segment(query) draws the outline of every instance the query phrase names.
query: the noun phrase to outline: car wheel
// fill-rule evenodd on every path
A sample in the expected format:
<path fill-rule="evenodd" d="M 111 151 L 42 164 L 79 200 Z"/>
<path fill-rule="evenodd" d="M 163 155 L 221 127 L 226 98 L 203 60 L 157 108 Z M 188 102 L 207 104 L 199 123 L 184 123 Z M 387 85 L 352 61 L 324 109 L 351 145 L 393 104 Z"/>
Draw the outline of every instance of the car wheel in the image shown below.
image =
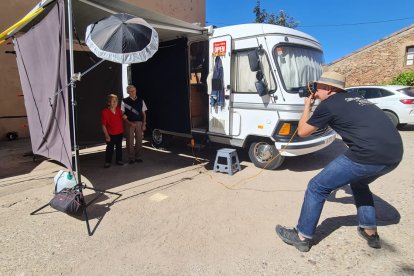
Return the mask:
<path fill-rule="evenodd" d="M 155 148 L 165 148 L 168 144 L 168 143 L 171 139 L 171 137 L 162 133 L 159 129 L 154 129 L 152 132 L 152 146 Z"/>
<path fill-rule="evenodd" d="M 252 142 L 250 146 L 248 154 L 250 159 L 256 167 L 270 169 L 268 170 L 273 170 L 281 166 L 284 160 L 284 156 L 280 155 L 279 152 L 274 145 L 268 143 L 268 142 L 261 141 L 259 142 Z"/>
<path fill-rule="evenodd" d="M 389 111 L 384 111 L 385 113 L 390 119 L 395 127 L 397 127 L 398 123 L 399 125 L 399 120 L 398 118 L 393 112 Z"/>

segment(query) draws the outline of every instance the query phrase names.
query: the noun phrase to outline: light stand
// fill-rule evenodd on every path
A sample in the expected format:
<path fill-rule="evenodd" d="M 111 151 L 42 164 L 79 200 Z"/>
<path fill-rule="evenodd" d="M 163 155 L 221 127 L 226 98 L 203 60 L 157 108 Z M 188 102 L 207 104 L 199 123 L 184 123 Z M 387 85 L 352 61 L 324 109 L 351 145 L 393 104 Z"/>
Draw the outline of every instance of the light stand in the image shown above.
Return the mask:
<path fill-rule="evenodd" d="M 77 173 L 76 182 L 76 186 L 82 194 L 84 189 L 92 190 L 99 193 L 99 194 L 90 201 L 88 203 L 84 202 L 83 211 L 83 215 L 85 218 L 88 234 L 90 237 L 93 233 L 90 229 L 89 221 L 87 212 L 87 208 L 96 200 L 105 193 L 119 196 L 115 200 L 122 196 L 121 194 L 104 190 L 101 190 L 89 187 L 84 183 L 81 182 L 81 174 L 79 164 L 79 148 L 77 138 L 77 118 L 75 86 L 75 81 L 80 81 L 81 77 L 89 72 L 102 63 L 105 60 L 102 60 L 95 64 L 90 68 L 83 73 L 74 73 L 73 41 L 73 33 L 72 10 L 72 0 L 67 0 L 68 6 L 67 8 L 68 26 L 69 52 L 70 74 L 72 76 L 70 81 L 65 87 L 70 86 L 71 90 L 70 99 L 71 97 L 72 117 L 72 133 L 74 157 L 74 168 Z M 39 211 L 50 205 L 48 203 L 29 214 L 34 215 Z M 54 94 L 55 97 L 62 92 L 64 87 Z"/>
<path fill-rule="evenodd" d="M 87 208 L 96 200 L 105 193 L 116 195 L 118 196 L 115 200 L 122 196 L 121 194 L 105 190 L 101 190 L 89 187 L 84 183 L 81 182 L 81 175 L 79 163 L 79 147 L 77 143 L 77 126 L 76 115 L 77 113 L 74 87 L 76 82 L 81 80 L 81 77 L 85 75 L 106 60 L 101 60 L 95 64 L 84 72 L 80 73 L 73 74 L 70 82 L 65 85 L 65 87 L 56 92 L 53 96 L 54 97 L 58 96 L 66 87 L 70 86 L 72 91 L 71 95 L 72 111 L 72 123 L 73 121 L 72 129 L 74 149 L 75 170 L 77 173 L 76 182 L 76 186 L 82 194 L 85 188 L 100 193 L 87 203 L 84 203 L 84 206 L 82 206 L 83 211 L 83 215 L 85 218 L 88 234 L 90 237 L 93 233 L 90 229 L 89 221 L 87 212 Z M 29 214 L 34 215 L 39 211 L 50 205 L 49 202 L 41 207 Z M 53 108 L 52 103 L 51 106 Z"/>

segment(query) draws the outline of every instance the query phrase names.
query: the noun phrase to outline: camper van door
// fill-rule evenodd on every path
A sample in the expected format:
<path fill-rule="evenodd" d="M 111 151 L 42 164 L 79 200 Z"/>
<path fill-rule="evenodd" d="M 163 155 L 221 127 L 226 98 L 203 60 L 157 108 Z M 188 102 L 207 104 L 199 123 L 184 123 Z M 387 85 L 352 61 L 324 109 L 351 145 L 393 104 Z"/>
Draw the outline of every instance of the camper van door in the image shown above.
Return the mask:
<path fill-rule="evenodd" d="M 212 38 L 209 43 L 209 48 L 211 52 L 210 57 L 210 63 L 212 70 L 210 73 L 212 74 L 210 87 L 209 91 L 210 95 L 209 122 L 209 132 L 219 134 L 230 135 L 230 98 L 231 91 L 230 82 L 231 52 L 232 44 L 231 36 L 226 35 L 223 36 Z"/>

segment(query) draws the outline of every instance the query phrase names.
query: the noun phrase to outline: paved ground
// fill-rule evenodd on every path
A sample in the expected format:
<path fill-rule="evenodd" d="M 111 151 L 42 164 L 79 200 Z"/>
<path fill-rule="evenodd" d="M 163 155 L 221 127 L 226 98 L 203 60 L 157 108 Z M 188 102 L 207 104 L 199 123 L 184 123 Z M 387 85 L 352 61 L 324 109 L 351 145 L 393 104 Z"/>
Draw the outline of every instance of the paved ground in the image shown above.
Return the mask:
<path fill-rule="evenodd" d="M 121 193 L 119 198 L 111 195 L 103 196 L 88 209 L 93 236 L 88 237 L 84 220 L 59 213 L 48 207 L 37 215 L 28 215 L 51 199 L 53 190 L 53 177 L 61 167 L 51 162 L 43 160 L 32 161 L 31 157 L 22 156 L 31 150 L 27 139 L 0 143 L 0 275 L 283 275 L 302 274 L 343 275 L 414 275 L 414 207 L 413 203 L 414 183 L 414 126 L 409 126 L 400 132 L 404 140 L 405 150 L 404 160 L 396 170 L 376 181 L 372 187 L 378 209 L 379 229 L 384 249 L 375 250 L 368 247 L 356 234 L 355 208 L 348 188 L 339 190 L 331 196 L 326 204 L 317 230 L 316 245 L 307 253 L 302 253 L 280 241 L 273 230 L 276 224 L 292 226 L 296 223 L 307 181 L 345 149 L 339 139 L 326 149 L 310 155 L 288 159 L 279 170 L 259 172 L 240 151 L 242 170 L 233 176 L 212 172 L 211 163 L 195 165 L 192 153 L 182 141 L 175 141 L 171 151 L 163 152 L 145 148 L 144 163 L 103 169 L 103 147 L 82 150 L 81 163 L 83 179 L 89 186 Z M 209 159 L 214 158 L 215 150 L 194 153 L 199 157 Z M 89 191 L 86 199 L 91 199 L 94 195 Z"/>

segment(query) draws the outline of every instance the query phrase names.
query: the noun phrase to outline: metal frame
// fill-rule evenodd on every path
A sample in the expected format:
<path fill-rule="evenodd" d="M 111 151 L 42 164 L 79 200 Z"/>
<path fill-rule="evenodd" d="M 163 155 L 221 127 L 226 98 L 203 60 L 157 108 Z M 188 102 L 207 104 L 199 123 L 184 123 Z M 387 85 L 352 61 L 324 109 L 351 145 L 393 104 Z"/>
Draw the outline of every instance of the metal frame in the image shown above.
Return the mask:
<path fill-rule="evenodd" d="M 91 204 L 105 193 L 116 195 L 118 196 L 115 200 L 122 196 L 122 194 L 93 188 L 89 187 L 81 181 L 81 173 L 79 163 L 79 149 L 77 137 L 77 117 L 75 85 L 75 82 L 80 80 L 81 76 L 86 74 L 106 60 L 100 61 L 84 72 L 75 74 L 74 72 L 73 37 L 72 5 L 72 0 L 67 0 L 68 33 L 69 53 L 70 72 L 71 80 L 66 86 L 70 86 L 71 92 L 70 94 L 71 98 L 72 122 L 73 127 L 72 130 L 73 148 L 72 157 L 74 157 L 74 169 L 77 173 L 76 182 L 76 186 L 82 194 L 85 188 L 100 193 L 87 203 L 85 201 L 82 207 L 82 212 L 85 219 L 86 224 L 89 237 L 93 234 L 96 228 L 91 232 L 87 210 L 87 209 Z M 29 214 L 34 215 L 43 209 L 50 205 L 50 203 L 47 203 Z M 56 95 L 60 94 L 61 90 L 54 94 Z"/>

